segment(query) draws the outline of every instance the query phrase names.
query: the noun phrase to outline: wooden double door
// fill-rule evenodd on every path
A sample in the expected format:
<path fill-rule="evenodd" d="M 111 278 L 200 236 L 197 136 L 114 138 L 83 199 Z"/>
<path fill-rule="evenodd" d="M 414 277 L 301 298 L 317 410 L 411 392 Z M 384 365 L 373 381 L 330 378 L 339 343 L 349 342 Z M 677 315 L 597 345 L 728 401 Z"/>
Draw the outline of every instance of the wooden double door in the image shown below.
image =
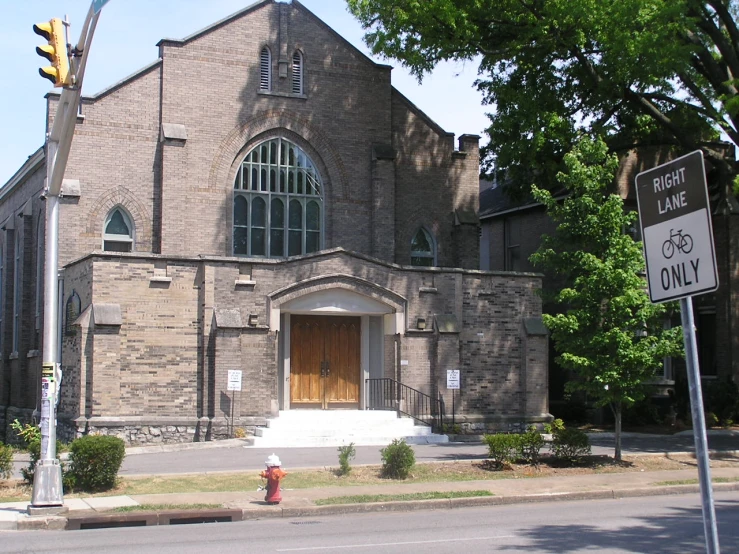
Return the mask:
<path fill-rule="evenodd" d="M 290 337 L 290 405 L 296 408 L 317 408 L 321 409 L 342 408 L 359 408 L 361 323 L 360 317 L 292 315 Z"/>

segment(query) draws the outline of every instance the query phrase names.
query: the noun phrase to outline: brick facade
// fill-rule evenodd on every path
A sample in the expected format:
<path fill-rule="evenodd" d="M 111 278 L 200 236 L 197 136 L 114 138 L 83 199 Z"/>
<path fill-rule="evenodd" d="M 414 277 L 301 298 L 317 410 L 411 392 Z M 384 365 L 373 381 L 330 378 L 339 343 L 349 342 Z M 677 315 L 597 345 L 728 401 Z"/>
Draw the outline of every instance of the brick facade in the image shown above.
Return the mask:
<path fill-rule="evenodd" d="M 130 443 L 204 440 L 229 436 L 236 426 L 251 430 L 290 405 L 289 323 L 291 313 L 342 313 L 362 316 L 362 369 L 364 377 L 393 376 L 430 395 L 447 397 L 445 369 L 461 368 L 466 381 L 456 410 L 470 424 L 501 428 L 546 418 L 546 360 L 541 355 L 541 337 L 527 334 L 525 319 L 540 317 L 539 275 L 479 272 L 478 225 L 479 136 L 448 134 L 391 86 L 391 67 L 373 63 L 299 4 L 263 0 L 183 40 L 161 40 L 158 61 L 96 95 L 83 98 L 61 196 L 59 261 L 63 269 L 63 307 L 80 305 L 65 315 L 62 339 L 63 386 L 59 415 L 61 439 L 89 432 L 117 433 Z M 32 411 L 37 405 L 41 317 L 35 318 L 39 262 L 38 233 L 43 237 L 45 163 L 40 151 L 13 177 L 0 201 L 3 246 L 0 407 Z M 271 139 L 286 140 L 300 148 L 312 161 L 321 179 L 321 237 L 319 252 L 288 258 L 234 257 L 234 179 L 249 151 Z M 131 221 L 132 253 L 102 252 L 106 218 L 119 207 Z M 411 268 L 411 240 L 421 227 L 432 234 L 438 268 Z M 13 286 L 22 288 L 20 345 L 12 350 Z M 292 90 L 289 63 L 295 50 L 303 54 L 303 91 Z M 260 50 L 271 51 L 271 89 L 261 90 Z M 13 278 L 15 233 L 23 233 L 23 277 Z M 228 370 L 242 369 L 244 390 L 227 391 Z M 48 125 L 53 121 L 59 95 L 48 95 Z M 419 316 L 430 323 L 424 332 L 414 330 Z M 436 326 L 437 318 L 455 322 L 450 328 Z"/>

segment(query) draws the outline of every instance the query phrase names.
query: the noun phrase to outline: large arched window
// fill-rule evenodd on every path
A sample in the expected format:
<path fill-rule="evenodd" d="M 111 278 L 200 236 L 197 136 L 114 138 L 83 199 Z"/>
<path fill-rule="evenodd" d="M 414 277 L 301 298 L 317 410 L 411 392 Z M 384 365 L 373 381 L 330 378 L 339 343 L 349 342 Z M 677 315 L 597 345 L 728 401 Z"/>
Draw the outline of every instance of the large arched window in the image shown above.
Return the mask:
<path fill-rule="evenodd" d="M 431 234 L 423 228 L 420 228 L 414 236 L 411 242 L 411 265 L 416 266 L 423 266 L 430 267 L 436 265 L 436 251 L 435 242 Z"/>
<path fill-rule="evenodd" d="M 264 256 L 274 258 L 299 255 L 320 250 L 322 242 L 323 203 L 321 178 L 313 162 L 300 147 L 283 138 L 275 138 L 259 144 L 248 153 L 237 172 L 234 184 L 233 254 L 239 256 Z"/>
<path fill-rule="evenodd" d="M 134 227 L 131 218 L 122 207 L 117 207 L 110 211 L 104 223 L 103 246 L 103 250 L 107 251 L 122 252 L 129 252 L 133 251 L 134 237 Z"/>

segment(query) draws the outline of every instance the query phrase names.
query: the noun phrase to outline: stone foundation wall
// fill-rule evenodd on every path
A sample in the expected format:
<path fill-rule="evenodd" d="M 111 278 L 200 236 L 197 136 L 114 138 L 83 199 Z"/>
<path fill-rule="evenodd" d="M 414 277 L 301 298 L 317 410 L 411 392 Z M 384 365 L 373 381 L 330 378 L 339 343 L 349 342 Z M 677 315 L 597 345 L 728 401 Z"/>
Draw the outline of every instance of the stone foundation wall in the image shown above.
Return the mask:
<path fill-rule="evenodd" d="M 477 435 L 499 433 L 522 433 L 526 431 L 529 426 L 534 425 L 538 428 L 543 428 L 543 424 L 553 421 L 552 415 L 546 414 L 547 415 L 534 416 L 486 417 L 466 416 L 464 415 L 455 417 L 454 423 L 460 435 Z M 448 414 L 444 421 L 445 425 L 452 426 L 452 418 Z"/>
<path fill-rule="evenodd" d="M 256 427 L 266 425 L 266 418 L 236 418 L 233 422 L 224 418 L 155 418 L 144 420 L 137 420 L 133 418 L 96 418 L 59 421 L 57 431 L 58 439 L 66 443 L 85 435 L 94 434 L 115 436 L 122 439 L 127 446 L 140 446 L 188 443 L 227 439 L 254 434 Z"/>

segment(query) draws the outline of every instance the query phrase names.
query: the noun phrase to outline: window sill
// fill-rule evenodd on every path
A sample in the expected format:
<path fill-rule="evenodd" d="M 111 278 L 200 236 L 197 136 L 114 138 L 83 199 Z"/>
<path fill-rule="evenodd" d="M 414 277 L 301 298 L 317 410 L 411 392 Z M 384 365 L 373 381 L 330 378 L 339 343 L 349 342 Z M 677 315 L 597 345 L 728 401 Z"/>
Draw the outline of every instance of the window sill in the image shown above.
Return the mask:
<path fill-rule="evenodd" d="M 272 96 L 286 98 L 293 98 L 298 99 L 307 100 L 307 96 L 304 94 L 284 93 L 272 91 L 258 90 L 258 95 L 268 96 Z"/>
<path fill-rule="evenodd" d="M 406 334 L 409 335 L 430 335 L 434 333 L 434 329 L 433 328 L 429 329 L 423 329 L 410 328 L 406 329 Z"/>
<path fill-rule="evenodd" d="M 9 360 L 14 360 L 19 358 L 19 354 L 17 351 L 13 351 L 9 356 Z"/>
<path fill-rule="evenodd" d="M 419 293 L 438 293 L 438 288 L 436 287 L 420 287 L 419 289 Z"/>
<path fill-rule="evenodd" d="M 157 283 L 171 283 L 172 281 L 172 277 L 159 276 L 155 276 L 150 278 L 150 282 Z"/>
<path fill-rule="evenodd" d="M 235 286 L 253 287 L 256 285 L 256 281 L 252 280 L 244 280 L 238 279 L 234 282 Z"/>
<path fill-rule="evenodd" d="M 40 351 L 38 350 L 30 350 L 27 354 L 27 358 L 32 358 L 37 357 L 40 355 Z"/>

